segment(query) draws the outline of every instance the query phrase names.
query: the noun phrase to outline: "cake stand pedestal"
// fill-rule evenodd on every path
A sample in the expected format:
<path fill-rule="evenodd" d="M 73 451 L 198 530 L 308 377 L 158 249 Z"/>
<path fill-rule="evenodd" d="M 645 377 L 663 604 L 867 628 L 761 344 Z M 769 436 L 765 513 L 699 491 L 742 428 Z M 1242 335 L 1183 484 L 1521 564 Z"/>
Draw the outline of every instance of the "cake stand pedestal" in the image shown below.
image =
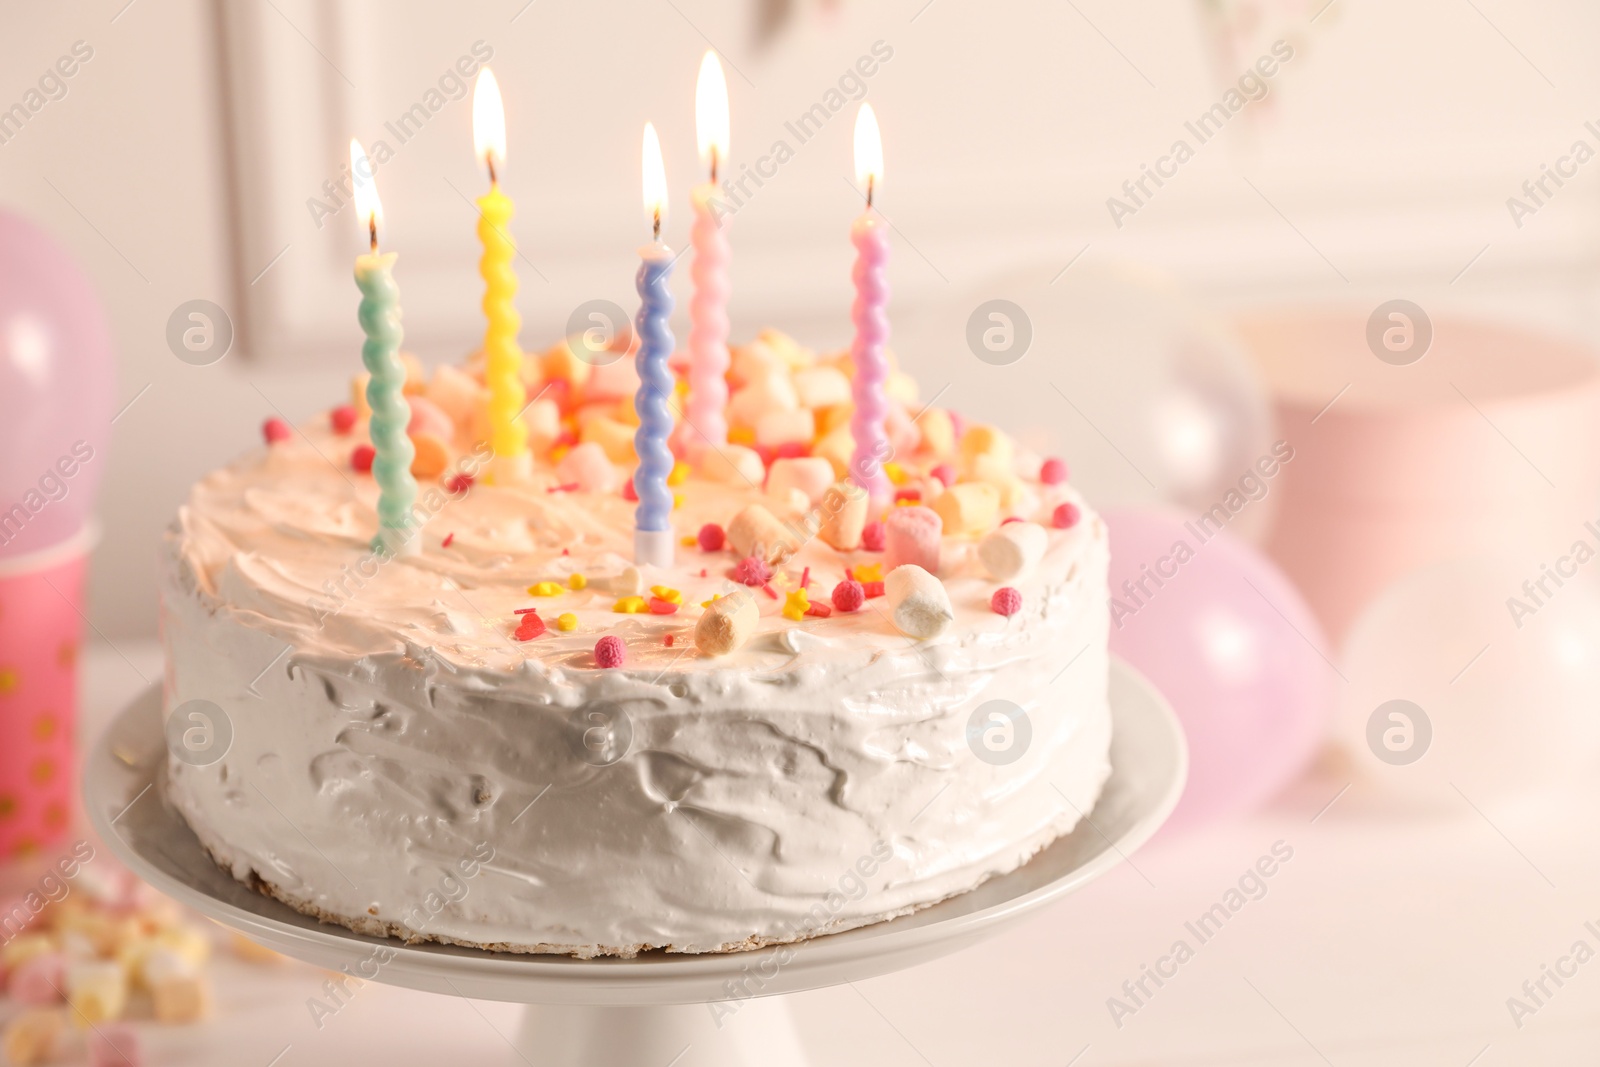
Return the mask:
<path fill-rule="evenodd" d="M 519 955 L 363 936 L 310 918 L 235 881 L 215 865 L 165 797 L 165 757 L 160 692 L 151 688 L 120 714 L 90 752 L 83 775 L 86 810 L 102 838 L 133 871 L 174 899 L 272 949 L 322 967 L 385 983 L 461 997 L 529 1004 L 515 1047 L 525 1062 L 546 1067 L 804 1067 L 808 1062 L 783 994 L 862 980 L 914 966 L 979 942 L 1086 884 L 1120 862 L 1153 834 L 1175 805 L 1183 785 L 1188 760 L 1180 726 L 1161 696 L 1127 666 L 1113 660 L 1110 691 L 1113 718 L 1112 773 L 1095 807 L 1071 834 L 1055 842 L 1018 870 L 910 916 L 796 944 L 742 953 L 707 955 L 646 954 L 632 960 Z"/>

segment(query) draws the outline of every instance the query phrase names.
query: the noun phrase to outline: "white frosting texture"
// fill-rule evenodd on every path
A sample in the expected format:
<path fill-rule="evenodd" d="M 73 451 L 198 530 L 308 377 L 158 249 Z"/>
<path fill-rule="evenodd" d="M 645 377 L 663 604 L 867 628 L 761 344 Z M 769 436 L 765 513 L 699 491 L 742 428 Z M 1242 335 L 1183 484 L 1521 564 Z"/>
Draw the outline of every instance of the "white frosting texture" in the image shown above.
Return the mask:
<path fill-rule="evenodd" d="M 1022 863 L 1089 812 L 1108 773 L 1106 528 L 1089 509 L 1071 530 L 1050 529 L 1044 560 L 1015 580 L 1024 607 L 1010 618 L 994 614 L 974 540 L 944 539 L 941 570 L 956 620 L 941 638 L 914 643 L 891 627 L 881 598 L 854 612 L 791 622 L 780 610 L 808 566 L 812 600 L 824 602 L 845 569 L 882 560 L 810 541 L 775 575 L 756 638 L 729 657 L 707 658 L 691 642 L 700 603 L 728 590 L 733 554 L 679 546 L 677 564 L 642 578 L 683 592 L 676 615 L 616 614 L 606 580 L 630 565 L 633 505 L 618 496 L 565 491 L 547 471 L 522 488 L 476 485 L 453 494 L 436 487 L 418 556 L 377 561 L 367 548 L 376 526 L 372 480 L 347 469 L 351 439 L 321 428 L 245 457 L 199 482 L 167 538 L 163 594 L 167 708 L 205 699 L 224 711 L 233 735 L 225 757 L 205 765 L 172 757 L 169 795 L 218 862 L 302 910 L 370 932 L 527 951 L 630 955 L 641 950 L 722 951 L 796 939 L 886 919 L 965 891 Z M 753 490 L 690 479 L 673 521 L 684 535 L 761 497 Z M 1026 711 L 1019 757 L 1003 764 L 968 728 L 977 707 L 1005 700 Z M 1044 520 L 1072 491 L 1030 483 L 1022 513 Z M 591 650 L 604 633 L 624 637 L 629 655 L 623 668 L 598 669 Z M 518 642 L 516 608 L 537 607 L 549 632 Z M 537 581 L 561 582 L 559 596 L 529 596 Z M 577 629 L 559 633 L 554 620 L 570 611 Z M 587 589 L 566 589 L 572 573 L 585 575 Z"/>

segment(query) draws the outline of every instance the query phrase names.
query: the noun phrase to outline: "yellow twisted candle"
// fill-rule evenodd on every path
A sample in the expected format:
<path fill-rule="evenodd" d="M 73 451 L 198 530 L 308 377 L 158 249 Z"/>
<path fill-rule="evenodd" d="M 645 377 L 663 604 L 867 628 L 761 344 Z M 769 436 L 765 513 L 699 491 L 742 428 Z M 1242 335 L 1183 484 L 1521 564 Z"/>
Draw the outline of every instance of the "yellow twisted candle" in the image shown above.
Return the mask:
<path fill-rule="evenodd" d="M 519 281 L 511 264 L 517 248 L 508 228 L 514 203 L 501 190 L 496 179 L 496 167 L 505 156 L 505 126 L 503 106 L 495 78 L 486 67 L 479 76 L 474 95 L 474 134 L 478 156 L 488 169 L 491 180 L 490 192 L 476 201 L 480 214 L 476 230 L 483 248 L 479 271 L 486 285 L 482 305 L 488 323 L 483 347 L 486 361 L 485 383 L 489 391 L 488 411 L 494 457 L 492 479 L 503 482 L 525 479 L 531 471 L 527 429 L 520 418 L 527 400 L 522 378 L 522 353 L 518 342 L 521 320 L 514 303 Z"/>

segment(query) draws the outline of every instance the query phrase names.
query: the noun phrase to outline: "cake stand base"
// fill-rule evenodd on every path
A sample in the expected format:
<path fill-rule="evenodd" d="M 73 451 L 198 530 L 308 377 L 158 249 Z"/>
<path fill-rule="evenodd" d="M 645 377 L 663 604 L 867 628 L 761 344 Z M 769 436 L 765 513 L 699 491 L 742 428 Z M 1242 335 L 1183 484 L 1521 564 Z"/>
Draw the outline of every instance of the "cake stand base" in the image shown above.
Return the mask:
<path fill-rule="evenodd" d="M 809 1063 L 784 996 L 722 1004 L 666 1005 L 643 1007 L 595 1007 L 530 1005 L 525 1010 L 515 1047 L 527 1062 L 544 1067 L 774 1067 L 807 1067 Z"/>
<path fill-rule="evenodd" d="M 447 995 L 529 1005 L 515 1046 L 526 1063 L 554 1067 L 804 1067 L 807 1061 L 784 994 L 872 978 L 926 962 L 981 941 L 1068 894 L 1121 863 L 1161 825 L 1182 792 L 1188 758 L 1180 726 L 1161 696 L 1125 664 L 1113 660 L 1109 679 L 1113 730 L 1110 775 L 1094 808 L 1072 833 L 1058 839 L 1020 868 L 909 916 L 799 943 L 739 953 L 695 955 L 648 953 L 629 959 L 504 954 L 440 944 L 407 945 L 318 922 L 237 882 L 214 863 L 166 797 L 166 757 L 160 689 L 152 686 L 117 717 L 89 753 L 82 778 L 86 810 L 102 839 L 132 871 L 177 901 L 273 950 L 327 969 L 369 969 L 376 949 L 386 958 L 372 980 Z"/>

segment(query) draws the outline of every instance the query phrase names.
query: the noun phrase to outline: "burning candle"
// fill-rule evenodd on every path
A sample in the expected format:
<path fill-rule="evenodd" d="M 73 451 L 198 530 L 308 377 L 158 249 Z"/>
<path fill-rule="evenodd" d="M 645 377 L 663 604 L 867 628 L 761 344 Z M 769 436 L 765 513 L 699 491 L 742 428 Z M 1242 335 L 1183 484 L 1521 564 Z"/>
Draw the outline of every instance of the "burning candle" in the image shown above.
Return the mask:
<path fill-rule="evenodd" d="M 635 363 L 640 381 L 634 403 L 641 423 L 634 439 L 638 462 L 633 481 L 638 500 L 635 525 L 635 563 L 669 567 L 674 557 L 674 537 L 670 521 L 674 495 L 666 482 L 675 462 L 668 440 L 674 426 L 669 406 L 675 383 L 667 362 L 675 343 L 668 322 L 674 303 L 668 287 L 674 255 L 659 237 L 667 200 L 666 183 L 659 139 L 652 124 L 646 124 L 643 141 L 643 194 L 645 210 L 652 221 L 653 241 L 640 249 L 641 265 L 635 282 L 641 303 L 634 325 L 640 342 Z"/>
<path fill-rule="evenodd" d="M 522 355 L 518 340 L 521 321 L 514 302 L 519 283 L 512 264 L 516 246 L 507 228 L 515 206 L 498 185 L 498 172 L 505 159 L 505 118 L 501 94 L 492 72 L 486 66 L 479 74 L 474 90 L 473 123 L 477 159 L 486 167 L 491 184 L 489 192 L 476 201 L 480 214 L 476 229 L 483 248 L 479 269 L 486 286 L 482 306 L 488 321 L 484 342 L 486 384 L 489 390 L 488 411 L 493 455 L 491 479 L 500 484 L 526 480 L 531 472 L 527 429 L 519 419 L 527 398 L 521 375 Z"/>
<path fill-rule="evenodd" d="M 855 371 L 852 386 L 854 409 L 850 426 L 854 442 L 850 479 L 867 491 L 873 507 L 887 503 L 893 490 L 882 466 L 891 454 L 885 426 L 887 413 L 886 382 L 889 371 L 884 347 L 890 332 L 886 309 L 889 290 L 885 274 L 889 252 L 888 227 L 873 210 L 873 199 L 884 173 L 880 130 L 870 105 L 862 103 L 854 130 L 854 152 L 858 182 L 865 187 L 866 208 L 852 225 L 851 238 L 858 252 L 852 275 L 856 290 L 852 314 L 855 331 L 851 352 Z"/>
<path fill-rule="evenodd" d="M 694 257 L 692 269 L 693 293 L 690 310 L 688 397 L 686 419 L 690 429 L 683 439 L 690 453 L 706 448 L 719 449 L 727 444 L 726 404 L 729 396 L 725 376 L 729 366 L 728 270 L 730 248 L 721 228 L 723 222 L 716 200 L 719 167 L 728 159 L 729 133 L 729 110 L 726 80 L 714 52 L 707 51 L 701 66 L 696 88 L 696 119 L 699 154 L 709 169 L 709 179 L 691 192 L 694 217 L 691 234 Z"/>
<path fill-rule="evenodd" d="M 350 151 L 357 216 L 369 235 L 370 252 L 357 257 L 353 275 L 362 294 L 358 317 L 366 338 L 362 350 L 363 362 L 370 375 L 366 394 L 371 413 L 368 430 L 375 453 L 372 472 L 380 491 L 378 506 L 379 530 L 373 541 L 374 552 L 410 556 L 419 552 L 412 511 L 418 489 L 409 469 L 416 453 L 407 432 L 412 412 L 402 390 L 407 376 L 397 353 L 403 336 L 398 290 L 392 274 L 396 253 L 378 254 L 378 225 L 382 211 L 370 161 L 358 141 L 351 140 Z"/>

